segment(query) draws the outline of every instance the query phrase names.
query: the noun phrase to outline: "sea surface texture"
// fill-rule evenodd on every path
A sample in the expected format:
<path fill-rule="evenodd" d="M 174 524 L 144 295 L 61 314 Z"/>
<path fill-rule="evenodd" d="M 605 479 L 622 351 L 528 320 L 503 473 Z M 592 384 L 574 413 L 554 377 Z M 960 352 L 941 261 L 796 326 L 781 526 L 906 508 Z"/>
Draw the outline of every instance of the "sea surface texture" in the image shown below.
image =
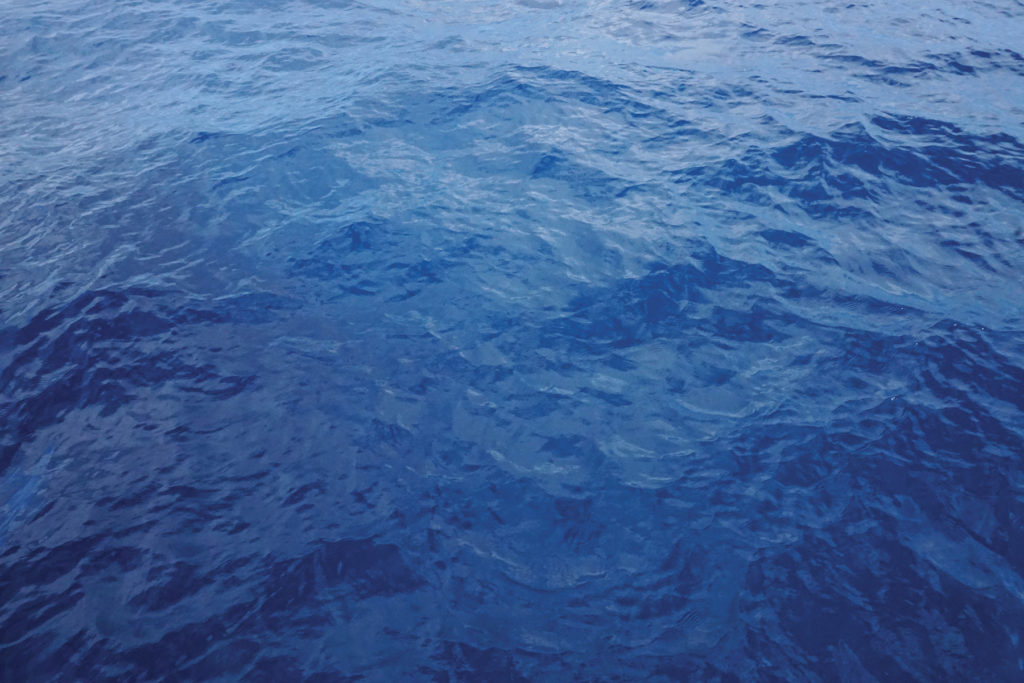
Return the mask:
<path fill-rule="evenodd" d="M 709 0 L 11 1 L 0 4 L 0 680 L 5 681 L 1022 681 L 1024 672 L 1024 7 L 1020 0 L 715 2 Z"/>

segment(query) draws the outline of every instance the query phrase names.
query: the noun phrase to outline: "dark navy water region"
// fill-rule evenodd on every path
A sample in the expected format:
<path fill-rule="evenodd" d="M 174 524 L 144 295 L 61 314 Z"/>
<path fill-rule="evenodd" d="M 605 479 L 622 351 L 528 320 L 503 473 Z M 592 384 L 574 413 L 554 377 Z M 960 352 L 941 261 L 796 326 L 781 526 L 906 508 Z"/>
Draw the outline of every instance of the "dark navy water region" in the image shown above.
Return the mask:
<path fill-rule="evenodd" d="M 1024 3 L 648 0 L 388 1 L 13 0 L 0 5 L 0 681 L 1024 681 Z"/>

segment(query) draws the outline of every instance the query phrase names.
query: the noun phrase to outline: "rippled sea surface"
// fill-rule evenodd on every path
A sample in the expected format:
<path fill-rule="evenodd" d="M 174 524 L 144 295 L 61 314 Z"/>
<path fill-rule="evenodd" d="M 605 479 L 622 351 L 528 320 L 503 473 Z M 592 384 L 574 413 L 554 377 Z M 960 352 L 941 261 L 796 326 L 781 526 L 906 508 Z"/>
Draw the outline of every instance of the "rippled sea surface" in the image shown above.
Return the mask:
<path fill-rule="evenodd" d="M 13 0 L 0 6 L 0 678 L 5 681 L 247 680 L 252 681 L 725 681 L 1020 680 L 1024 674 L 1024 2 L 907 3 L 548 0 L 450 2 Z"/>

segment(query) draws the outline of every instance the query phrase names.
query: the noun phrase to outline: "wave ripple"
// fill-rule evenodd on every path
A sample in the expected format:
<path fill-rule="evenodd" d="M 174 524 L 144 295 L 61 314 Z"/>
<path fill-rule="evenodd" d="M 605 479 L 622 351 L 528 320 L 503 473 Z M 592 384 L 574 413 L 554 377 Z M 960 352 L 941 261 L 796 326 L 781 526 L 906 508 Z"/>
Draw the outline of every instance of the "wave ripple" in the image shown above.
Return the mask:
<path fill-rule="evenodd" d="M 0 680 L 49 680 L 511 680 L 1018 680 L 1024 673 L 1024 113 L 1018 93 L 1024 92 L 1024 8 L 1019 3 L 895 3 L 548 0 L 428 3 L 319 0 L 201 3 L 70 1 L 0 7 L 0 613 Z"/>

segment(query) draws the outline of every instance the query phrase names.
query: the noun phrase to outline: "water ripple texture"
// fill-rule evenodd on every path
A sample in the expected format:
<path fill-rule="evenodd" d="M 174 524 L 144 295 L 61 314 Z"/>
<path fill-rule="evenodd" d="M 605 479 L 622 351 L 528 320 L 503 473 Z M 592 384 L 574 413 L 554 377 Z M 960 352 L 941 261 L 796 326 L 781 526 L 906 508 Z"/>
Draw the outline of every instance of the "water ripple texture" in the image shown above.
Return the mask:
<path fill-rule="evenodd" d="M 0 678 L 4 681 L 876 681 L 1021 680 L 1024 676 L 1024 8 L 1020 0 L 916 3 L 669 0 L 369 1 L 13 0 L 0 6 Z"/>

